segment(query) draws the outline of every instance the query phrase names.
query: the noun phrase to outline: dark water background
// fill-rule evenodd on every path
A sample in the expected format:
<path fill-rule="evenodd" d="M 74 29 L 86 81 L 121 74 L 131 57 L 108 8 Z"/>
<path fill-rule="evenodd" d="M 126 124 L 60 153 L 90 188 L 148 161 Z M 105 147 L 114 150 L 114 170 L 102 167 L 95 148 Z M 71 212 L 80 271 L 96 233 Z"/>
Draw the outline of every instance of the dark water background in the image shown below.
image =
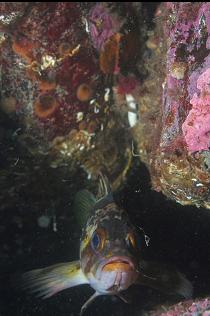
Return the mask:
<path fill-rule="evenodd" d="M 72 214 L 70 205 L 65 209 L 59 209 L 57 219 L 57 232 L 53 231 L 52 224 L 47 228 L 40 228 L 37 224 L 36 214 L 30 213 L 29 204 L 25 210 L 1 210 L 1 270 L 2 274 L 0 292 L 0 316 L 17 315 L 23 316 L 30 315 L 64 315 L 77 315 L 82 305 L 94 291 L 87 285 L 66 290 L 47 300 L 40 300 L 28 295 L 13 287 L 9 281 L 12 277 L 31 269 L 45 266 L 60 262 L 75 260 L 78 258 L 80 233 Z M 210 231 L 209 227 L 210 219 L 209 211 L 192 207 L 184 207 L 166 199 L 162 194 L 151 191 L 148 172 L 144 166 L 138 162 L 137 158 L 124 189 L 115 194 L 115 198 L 118 204 L 125 208 L 136 225 L 143 227 L 152 240 L 145 253 L 147 259 L 173 264 L 194 284 L 194 297 L 199 297 L 209 293 L 210 289 L 209 279 L 210 275 Z M 160 303 L 175 302 L 178 298 L 164 295 L 156 291 L 140 286 L 135 286 L 128 291 L 128 295 L 132 297 L 132 305 L 127 305 L 117 298 L 105 297 L 99 297 L 88 310 L 86 315 L 134 315 L 141 315 L 140 311 Z M 29 218 L 21 224 L 18 216 Z"/>
<path fill-rule="evenodd" d="M 65 182 L 57 176 L 56 170 L 41 170 L 41 182 L 33 183 L 33 196 L 29 188 L 24 189 L 19 203 L 13 208 L 0 207 L 0 316 L 61 316 L 69 316 L 78 315 L 81 307 L 88 298 L 92 295 L 93 291 L 88 285 L 81 286 L 66 290 L 47 300 L 37 299 L 22 292 L 16 287 L 18 278 L 25 271 L 50 265 L 60 262 L 70 261 L 78 259 L 80 231 L 75 222 L 72 212 L 73 197 L 80 188 L 84 175 L 81 171 L 81 177 L 73 178 Z M 145 258 L 175 265 L 194 284 L 194 297 L 203 297 L 210 293 L 210 212 L 204 209 L 199 209 L 195 207 L 184 207 L 174 202 L 169 200 L 160 193 L 152 191 L 148 172 L 144 165 L 139 162 L 138 158 L 134 158 L 133 166 L 125 185 L 120 191 L 115 193 L 116 202 L 128 212 L 134 224 L 144 228 L 146 233 L 150 238 L 150 245 L 145 252 Z M 104 296 L 97 298 L 84 315 L 104 315 L 123 316 L 144 315 L 144 311 L 158 304 L 165 304 L 169 302 L 177 302 L 179 298 L 164 295 L 156 291 L 140 286 L 130 288 L 128 294 L 132 299 L 132 303 L 127 305 L 117 298 Z M 0 134 L 5 131 L 9 136 L 1 140 L 0 162 L 2 168 L 7 168 L 7 158 L 10 153 L 9 147 L 14 145 L 10 139 L 10 135 L 16 130 L 18 125 L 2 117 Z M 37 219 L 43 213 L 43 209 L 39 209 L 39 204 L 46 205 L 49 209 L 53 208 L 56 215 L 57 232 L 53 231 L 52 222 L 47 229 L 38 226 Z M 143 2 L 147 15 L 147 23 L 151 23 L 156 5 L 154 3 L 148 8 L 147 4 Z M 55 199 L 57 204 L 52 204 Z"/>

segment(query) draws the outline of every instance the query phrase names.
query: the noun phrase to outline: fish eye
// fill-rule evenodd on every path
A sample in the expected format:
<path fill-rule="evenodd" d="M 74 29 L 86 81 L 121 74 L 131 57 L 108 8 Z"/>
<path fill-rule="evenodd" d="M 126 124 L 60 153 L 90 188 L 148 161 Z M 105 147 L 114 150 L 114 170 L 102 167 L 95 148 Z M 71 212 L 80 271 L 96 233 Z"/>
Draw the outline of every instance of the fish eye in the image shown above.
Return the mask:
<path fill-rule="evenodd" d="M 136 240 L 136 247 L 139 249 L 143 248 L 142 247 L 142 241 L 139 235 L 138 237 L 137 235 Z"/>
<path fill-rule="evenodd" d="M 105 233 L 104 229 L 100 228 L 98 229 L 93 233 L 91 241 L 91 245 L 93 250 L 97 250 L 98 251 L 103 249 L 105 240 L 106 239 L 105 237 Z"/>
<path fill-rule="evenodd" d="M 99 248 L 100 244 L 100 237 L 98 233 L 97 232 L 96 230 L 93 234 L 92 238 L 91 243 L 93 249 L 96 250 Z"/>
<path fill-rule="evenodd" d="M 132 233 L 128 233 L 126 237 L 126 241 L 127 245 L 131 248 L 135 248 L 136 246 L 134 235 Z"/>

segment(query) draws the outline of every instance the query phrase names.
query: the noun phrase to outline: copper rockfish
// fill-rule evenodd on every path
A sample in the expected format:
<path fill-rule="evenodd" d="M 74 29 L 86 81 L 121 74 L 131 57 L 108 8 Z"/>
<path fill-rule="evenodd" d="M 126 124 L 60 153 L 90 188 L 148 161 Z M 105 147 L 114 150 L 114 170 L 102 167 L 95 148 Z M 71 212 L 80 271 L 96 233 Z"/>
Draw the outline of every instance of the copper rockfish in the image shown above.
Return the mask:
<path fill-rule="evenodd" d="M 42 269 L 38 269 L 27 272 L 23 275 L 23 286 L 42 297 L 47 298 L 65 289 L 84 284 L 88 284 L 96 291 L 91 297 L 83 306 L 81 310 L 81 315 L 89 304 L 99 295 L 115 295 L 126 301 L 121 291 L 128 289 L 133 284 L 138 284 L 148 286 L 172 294 L 178 294 L 186 298 L 190 297 L 192 293 L 192 287 L 190 282 L 179 272 L 175 269 L 166 265 L 158 263 L 144 261 L 141 257 L 141 252 L 142 246 L 139 231 L 131 223 L 126 212 L 115 204 L 111 190 L 106 177 L 101 175 L 99 189 L 101 198 L 97 200 L 89 191 L 85 190 L 78 192 L 75 198 L 75 209 L 78 215 L 80 213 L 86 214 L 87 219 L 82 232 L 80 247 L 80 259 L 76 261 L 57 264 Z"/>

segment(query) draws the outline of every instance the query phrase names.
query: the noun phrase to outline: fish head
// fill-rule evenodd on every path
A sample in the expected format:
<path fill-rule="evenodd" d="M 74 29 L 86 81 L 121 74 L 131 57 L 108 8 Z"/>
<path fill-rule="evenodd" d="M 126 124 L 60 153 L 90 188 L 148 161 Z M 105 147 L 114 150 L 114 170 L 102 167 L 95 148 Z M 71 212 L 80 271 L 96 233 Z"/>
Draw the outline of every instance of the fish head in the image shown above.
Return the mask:
<path fill-rule="evenodd" d="M 140 250 L 141 250 L 140 239 L 134 227 L 130 222 L 126 214 L 123 210 L 119 210 L 115 204 L 113 203 L 110 210 L 99 210 L 99 217 L 97 214 L 90 219 L 83 233 L 81 241 L 80 253 L 81 267 L 90 284 L 97 292 L 105 294 L 113 294 L 121 291 L 127 289 L 130 285 L 134 284 L 138 276 L 138 266 Z"/>

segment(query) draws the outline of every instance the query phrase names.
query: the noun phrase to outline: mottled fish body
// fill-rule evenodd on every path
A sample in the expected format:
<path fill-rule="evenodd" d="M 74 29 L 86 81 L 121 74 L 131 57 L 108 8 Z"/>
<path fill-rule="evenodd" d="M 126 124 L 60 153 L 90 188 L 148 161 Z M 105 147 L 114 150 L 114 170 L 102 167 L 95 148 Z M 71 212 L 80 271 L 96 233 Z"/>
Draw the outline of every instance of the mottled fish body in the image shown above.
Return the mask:
<path fill-rule="evenodd" d="M 126 212 L 122 209 L 118 207 L 114 200 L 107 178 L 101 174 L 100 179 L 99 191 L 101 198 L 97 200 L 93 194 L 86 190 L 82 190 L 76 194 L 74 208 L 76 214 L 80 220 L 80 225 L 83 226 L 80 245 L 80 258 L 78 261 L 62 263 L 41 269 L 38 269 L 27 272 L 23 275 L 23 286 L 42 297 L 47 298 L 65 289 L 83 284 L 88 284 L 96 291 L 93 295 L 83 306 L 81 310 L 81 315 L 89 304 L 99 295 L 116 295 L 126 301 L 121 291 L 128 289 L 133 284 L 139 284 L 151 287 L 167 293 L 178 294 L 186 298 L 192 297 L 192 285 L 182 274 L 175 269 L 166 265 L 162 264 L 144 261 L 141 257 L 142 244 L 139 232 L 130 221 Z"/>

